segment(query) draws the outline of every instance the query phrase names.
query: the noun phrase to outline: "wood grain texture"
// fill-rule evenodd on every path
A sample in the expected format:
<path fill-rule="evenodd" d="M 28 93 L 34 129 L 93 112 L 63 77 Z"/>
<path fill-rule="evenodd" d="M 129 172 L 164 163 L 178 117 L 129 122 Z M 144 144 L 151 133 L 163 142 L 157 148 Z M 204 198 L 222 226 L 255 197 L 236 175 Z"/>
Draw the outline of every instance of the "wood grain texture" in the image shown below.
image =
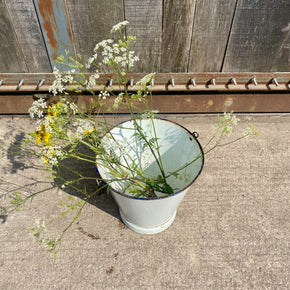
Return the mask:
<path fill-rule="evenodd" d="M 235 113 L 242 112 L 279 112 L 290 113 L 290 101 L 289 94 L 273 93 L 264 94 L 264 93 L 249 94 L 237 93 L 221 93 L 217 94 L 207 93 L 193 93 L 191 94 L 153 94 L 153 100 L 152 107 L 162 113 L 214 113 L 228 111 L 229 113 L 232 109 Z M 0 94 L 0 114 L 27 114 L 29 108 L 34 100 L 32 94 L 8 95 Z M 82 95 L 75 98 L 76 102 L 80 107 L 89 106 L 92 97 L 88 95 Z M 133 107 L 137 112 L 145 109 L 144 104 L 138 103 Z M 107 97 L 107 105 L 113 106 L 114 97 Z M 120 106 L 118 110 L 119 113 L 128 113 L 125 107 Z"/>
<path fill-rule="evenodd" d="M 290 67 L 290 1 L 286 0 L 277 0 L 273 1 L 269 0 L 239 0 L 230 38 L 229 44 L 226 55 L 223 71 L 289 71 Z"/>
<path fill-rule="evenodd" d="M 112 26 L 124 20 L 124 15 L 123 0 L 67 0 L 68 9 L 73 32 L 77 54 L 78 52 L 82 55 L 84 60 L 87 60 L 93 53 L 94 48 L 97 43 L 105 39 L 114 38 L 114 35 L 110 34 Z"/>
<path fill-rule="evenodd" d="M 13 28 L 13 19 L 9 14 L 4 0 L 0 0 L 0 72 L 27 72 L 27 69 L 23 55 Z"/>
<path fill-rule="evenodd" d="M 13 22 L 13 26 L 20 46 L 22 50 L 25 61 L 29 72 L 50 72 L 51 68 L 45 46 L 43 37 L 42 36 L 37 17 L 34 6 L 32 1 L 22 0 L 17 1 L 13 0 L 11 1 L 6 1 L 7 8 L 11 17 Z"/>
<path fill-rule="evenodd" d="M 134 72 L 155 72 L 160 71 L 161 57 L 162 29 L 162 0 L 145 0 L 141 1 L 137 0 L 124 0 L 125 10 L 125 19 L 130 22 L 127 28 L 127 34 L 130 35 L 136 36 L 137 40 L 134 49 L 137 55 L 141 60 L 135 65 Z"/>
<path fill-rule="evenodd" d="M 236 0 L 197 0 L 192 39 L 189 64 L 188 69 L 189 72 L 217 72 L 221 71 L 224 56 L 228 37 L 230 30 L 236 4 Z"/>
<path fill-rule="evenodd" d="M 188 0 L 176 0 L 178 1 L 164 0 L 163 19 L 162 49 L 161 64 L 160 72 L 183 72 L 187 71 L 191 41 L 194 16 L 195 6 L 196 1 Z"/>

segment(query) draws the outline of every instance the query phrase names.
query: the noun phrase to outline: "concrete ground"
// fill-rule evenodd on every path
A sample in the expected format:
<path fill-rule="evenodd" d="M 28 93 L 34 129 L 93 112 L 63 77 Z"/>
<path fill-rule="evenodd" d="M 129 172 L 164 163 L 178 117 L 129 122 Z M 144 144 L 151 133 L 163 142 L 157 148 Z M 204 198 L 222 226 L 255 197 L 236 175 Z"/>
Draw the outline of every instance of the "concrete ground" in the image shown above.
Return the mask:
<path fill-rule="evenodd" d="M 29 232 L 29 228 L 34 227 L 36 219 L 47 220 L 56 217 L 64 206 L 59 204 L 62 199 L 69 203 L 67 189 L 52 189 L 43 193 L 24 205 L 20 211 L 12 211 L 2 212 L 0 223 L 0 289 L 260 289 L 290 289 L 290 125 L 290 115 L 240 115 L 240 133 L 248 122 L 253 122 L 262 132 L 261 138 L 246 139 L 229 147 L 224 147 L 206 156 L 204 169 L 181 203 L 175 220 L 171 227 L 160 234 L 152 235 L 143 235 L 132 232 L 121 223 L 117 206 L 110 196 L 100 194 L 85 207 L 78 221 L 67 232 L 56 257 L 52 258 Z M 2 209 L 7 207 L 15 190 L 26 193 L 36 189 L 44 189 L 54 182 L 44 177 L 49 175 L 41 169 L 40 165 L 29 157 L 19 156 L 6 156 L 6 152 L 2 151 L 0 174 L 0 204 Z M 33 130 L 28 117 L 1 116 L 0 121 L 0 128 L 6 144 L 19 142 L 24 138 L 24 133 Z M 216 120 L 216 116 L 186 115 L 170 115 L 165 117 L 178 122 L 192 131 L 199 132 L 201 145 L 205 144 L 210 135 L 210 131 Z M 63 230 L 70 221 L 70 215 L 52 223 L 45 235 L 52 236 Z M 88 190 L 93 190 L 95 183 L 87 184 Z M 70 192 L 77 202 L 79 198 L 76 193 Z M 29 185 L 29 189 L 19 187 L 24 185 Z M 82 168 L 93 172 L 93 168 Z"/>

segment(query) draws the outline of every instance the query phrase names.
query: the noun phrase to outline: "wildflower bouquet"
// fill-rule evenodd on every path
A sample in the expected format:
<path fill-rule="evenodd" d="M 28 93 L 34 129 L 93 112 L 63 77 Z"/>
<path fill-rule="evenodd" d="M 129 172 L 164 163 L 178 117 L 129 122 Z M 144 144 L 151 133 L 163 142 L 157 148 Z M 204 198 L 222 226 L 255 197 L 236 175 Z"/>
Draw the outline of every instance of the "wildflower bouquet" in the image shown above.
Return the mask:
<path fill-rule="evenodd" d="M 84 202 L 80 208 L 82 208 L 89 198 L 93 195 L 113 184 L 119 182 L 122 186 L 119 190 L 121 194 L 143 199 L 157 199 L 173 195 L 181 189 L 174 186 L 173 180 L 185 178 L 186 170 L 191 171 L 191 166 L 197 162 L 203 163 L 203 156 L 218 147 L 227 145 L 252 135 L 258 135 L 259 133 L 254 126 L 250 125 L 242 136 L 229 141 L 223 141 L 225 137 L 231 134 L 238 120 L 235 116 L 229 113 L 219 116 L 212 136 L 206 145 L 193 157 L 189 156 L 184 162 L 171 170 L 167 170 L 164 165 L 164 159 L 161 155 L 162 147 L 156 126 L 158 122 L 155 117 L 156 111 L 152 110 L 152 96 L 150 90 L 150 85 L 155 74 L 151 73 L 142 78 L 136 85 L 138 91 L 128 91 L 128 73 L 138 59 L 131 48 L 136 40 L 134 36 L 126 36 L 124 29 L 128 21 L 124 21 L 114 26 L 110 32 L 120 36 L 118 40 L 108 39 L 101 42 L 95 46 L 94 53 L 84 65 L 80 54 L 74 59 L 67 51 L 65 56 L 60 56 L 57 61 L 68 69 L 64 72 L 54 68 L 55 79 L 50 89 L 51 94 L 58 96 L 58 100 L 53 103 L 40 99 L 35 101 L 29 111 L 31 118 L 37 122 L 35 132 L 31 134 L 39 149 L 36 154 L 46 165 L 52 167 L 54 174 L 66 166 L 62 163 L 65 159 L 72 158 L 97 165 L 98 168 L 107 173 L 104 184 L 100 175 L 94 177 L 99 185 L 93 193 L 83 192 Z M 110 86 L 104 86 L 103 90 L 96 93 L 95 88 L 101 73 L 108 70 L 113 72 L 119 86 L 118 92 L 110 90 Z M 75 103 L 75 96 L 81 93 L 91 95 L 91 101 L 89 106 L 82 108 Z M 130 113 L 130 122 L 120 123 L 117 111 L 121 105 Z M 141 155 L 147 160 L 154 160 L 155 168 L 152 173 L 139 160 Z M 114 130 L 123 135 L 123 130 L 129 131 L 131 140 L 124 142 L 116 137 Z M 88 180 L 93 178 L 74 171 L 77 180 Z M 46 244 L 53 252 L 61 238 L 54 242 L 50 241 Z M 62 187 L 73 186 L 75 181 L 62 180 Z M 94 154 L 88 154 L 79 149 L 84 146 Z M 144 109 L 136 114 L 136 108 L 141 104 Z M 39 228 L 33 230 L 35 236 L 40 237 Z M 85 68 L 94 71 L 88 75 L 84 73 Z M 112 115 L 115 119 L 114 123 L 120 125 L 111 125 Z M 147 130 L 142 126 L 142 122 L 147 124 Z M 133 146 L 135 154 L 130 154 Z M 196 138 L 189 134 L 189 139 Z M 133 145 L 138 141 L 138 146 Z M 189 179 L 186 184 L 191 184 Z"/>
<path fill-rule="evenodd" d="M 64 73 L 55 68 L 54 71 L 55 79 L 49 91 L 60 98 L 56 103 L 49 105 L 42 99 L 35 101 L 29 111 L 31 118 L 36 120 L 36 129 L 33 135 L 40 146 L 39 155 L 46 165 L 62 166 L 60 161 L 67 158 L 74 158 L 93 163 L 100 159 L 103 166 L 109 166 L 114 180 L 127 180 L 130 186 L 136 189 L 134 194 L 138 195 L 142 194 L 146 196 L 150 192 L 154 195 L 153 187 L 158 188 L 166 188 L 170 193 L 174 192 L 167 184 L 165 178 L 155 180 L 151 177 L 144 176 L 141 170 L 136 169 L 136 165 L 132 160 L 128 161 L 130 157 L 122 148 L 110 133 L 111 125 L 105 113 L 109 113 L 118 120 L 117 111 L 120 105 L 125 107 L 133 120 L 136 133 L 143 142 L 143 146 L 148 146 L 153 154 L 157 156 L 156 149 L 158 145 L 156 136 L 148 140 L 138 123 L 137 119 L 152 119 L 156 111 L 150 109 L 150 100 L 148 86 L 155 74 L 148 74 L 135 85 L 140 88 L 137 92 L 131 93 L 127 89 L 128 73 L 138 59 L 130 49 L 135 40 L 132 36 L 126 37 L 124 31 L 125 21 L 114 26 L 111 33 L 120 32 L 120 38 L 117 42 L 110 39 L 102 41 L 95 46 L 94 55 L 87 60 L 86 69 L 94 68 L 94 72 L 88 76 L 83 72 L 84 66 L 81 62 L 81 58 L 79 54 L 75 60 L 66 51 L 66 56 L 60 56 L 57 62 L 70 68 Z M 111 69 L 117 77 L 120 91 L 117 95 L 107 87 L 96 95 L 94 89 L 101 70 Z M 92 94 L 90 107 L 80 108 L 72 101 L 72 94 L 87 93 Z M 125 162 L 121 162 L 120 158 L 114 154 L 114 150 L 102 142 L 102 137 L 107 134 L 113 141 L 122 152 Z M 94 152 L 93 156 L 79 152 L 79 145 L 83 145 Z M 134 115 L 134 107 L 135 103 L 142 103 L 145 110 Z M 107 106 L 106 101 L 115 98 L 111 106 Z M 165 177 L 162 167 L 159 168 Z M 101 54 L 102 59 L 98 60 Z M 138 177 L 135 175 L 138 170 Z M 156 157 L 158 165 L 160 163 Z"/>

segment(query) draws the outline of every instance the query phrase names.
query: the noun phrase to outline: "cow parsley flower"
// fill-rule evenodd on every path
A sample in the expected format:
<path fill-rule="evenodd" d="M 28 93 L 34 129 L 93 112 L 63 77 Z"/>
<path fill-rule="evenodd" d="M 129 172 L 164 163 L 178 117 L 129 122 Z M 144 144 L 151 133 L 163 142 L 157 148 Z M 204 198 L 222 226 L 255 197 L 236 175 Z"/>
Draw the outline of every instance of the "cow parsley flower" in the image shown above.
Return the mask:
<path fill-rule="evenodd" d="M 245 131 L 245 135 L 248 136 L 254 136 L 259 137 L 261 134 L 259 130 L 251 123 L 249 123 Z"/>
<path fill-rule="evenodd" d="M 60 146 L 55 145 L 53 146 L 43 146 L 42 151 L 43 156 L 41 157 L 42 161 L 46 164 L 55 165 L 57 165 L 59 160 L 62 160 L 64 157 L 64 153 L 61 148 Z"/>
<path fill-rule="evenodd" d="M 146 75 L 145 76 L 135 84 L 140 85 L 143 87 L 151 83 L 151 81 L 155 75 L 155 73 L 151 73 Z"/>
<path fill-rule="evenodd" d="M 84 135 L 86 131 L 87 132 L 93 132 L 95 130 L 95 126 L 94 122 L 89 120 L 83 119 L 77 119 L 74 123 L 74 127 L 78 128 L 77 129 L 75 133 L 76 133 L 76 135 L 80 137 Z"/>
<path fill-rule="evenodd" d="M 65 73 L 65 75 L 62 74 L 60 70 L 55 67 L 54 68 L 53 73 L 55 77 L 53 84 L 50 86 L 49 91 L 53 93 L 53 95 L 57 95 L 58 93 L 62 93 L 66 90 L 65 85 L 68 83 L 73 83 L 74 79 L 74 78 L 71 74 L 75 72 L 75 69 L 73 69 Z"/>
<path fill-rule="evenodd" d="M 42 98 L 39 99 L 33 102 L 32 106 L 30 107 L 28 111 L 32 119 L 36 117 L 41 118 L 45 117 L 44 116 L 44 110 L 47 109 L 47 105 L 44 99 Z"/>
<path fill-rule="evenodd" d="M 99 77 L 99 75 L 100 74 L 96 73 L 90 76 L 88 81 L 86 81 L 86 88 L 87 90 L 91 90 L 95 87 L 93 86 L 96 86 L 96 81 Z"/>
<path fill-rule="evenodd" d="M 111 95 L 110 94 L 108 91 L 100 91 L 99 95 L 98 95 L 100 99 L 105 100 L 106 100 L 107 97 Z"/>
<path fill-rule="evenodd" d="M 140 118 L 143 119 L 149 119 L 154 117 L 154 115 L 159 113 L 159 111 L 157 110 L 152 110 L 150 111 L 146 111 L 141 114 Z"/>
<path fill-rule="evenodd" d="M 79 111 L 79 110 L 78 106 L 74 103 L 70 102 L 69 104 L 68 102 L 68 105 L 70 109 L 74 115 L 78 113 Z"/>
<path fill-rule="evenodd" d="M 104 49 L 108 47 L 110 43 L 111 45 L 114 41 L 111 39 L 106 39 L 108 40 L 104 40 L 100 42 L 97 44 L 96 45 L 94 49 L 94 52 L 97 52 L 99 48 L 103 48 Z"/>
<path fill-rule="evenodd" d="M 122 91 L 121 93 L 119 93 L 117 97 L 116 97 L 114 101 L 113 108 L 116 109 L 118 108 L 120 103 L 122 102 L 124 94 Z"/>
<path fill-rule="evenodd" d="M 89 57 L 89 58 L 87 62 L 86 67 L 88 69 L 92 66 L 93 62 L 97 59 L 98 54 L 96 52 L 93 56 Z"/>
<path fill-rule="evenodd" d="M 213 127 L 215 135 L 220 129 L 221 129 L 224 135 L 229 135 L 234 132 L 234 127 L 232 126 L 236 126 L 239 120 L 236 116 L 231 113 L 226 113 L 226 111 L 223 115 L 219 115 L 218 113 L 218 123 Z"/>
<path fill-rule="evenodd" d="M 113 26 L 110 32 L 113 33 L 118 31 L 125 27 L 129 22 L 128 21 L 124 21 L 122 22 L 121 22 Z"/>

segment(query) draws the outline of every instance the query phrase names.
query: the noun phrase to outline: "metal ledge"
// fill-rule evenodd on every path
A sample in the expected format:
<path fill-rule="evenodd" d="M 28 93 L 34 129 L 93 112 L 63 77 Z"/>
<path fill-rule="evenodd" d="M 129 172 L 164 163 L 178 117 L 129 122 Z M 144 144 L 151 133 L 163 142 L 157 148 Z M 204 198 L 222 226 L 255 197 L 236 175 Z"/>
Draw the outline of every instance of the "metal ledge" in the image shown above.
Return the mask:
<path fill-rule="evenodd" d="M 226 73 L 156 73 L 152 82 L 149 87 L 153 92 L 175 92 L 222 91 L 290 91 L 290 72 L 265 72 L 267 73 L 256 72 L 234 73 L 228 72 Z M 16 73 L 12 74 L 0 74 L 0 93 L 3 92 L 48 92 L 54 78 L 54 74 L 40 73 L 33 74 L 29 73 Z M 104 86 L 113 91 L 117 91 L 124 88 L 119 83 L 115 75 L 109 73 L 107 74 L 100 74 L 100 78 L 96 80 L 96 85 L 93 89 L 96 91 L 104 90 Z M 134 91 L 140 88 L 136 83 L 143 78 L 146 74 L 142 73 L 136 73 L 134 74 L 129 74 L 127 88 Z"/>
<path fill-rule="evenodd" d="M 162 113 L 212 113 L 225 111 L 246 112 L 264 112 L 269 113 L 273 112 L 290 113 L 290 73 L 286 72 L 264 73 L 259 72 L 255 73 L 250 73 L 156 73 L 154 80 L 148 88 L 153 91 L 152 102 L 152 107 Z M 0 74 L 0 114 L 25 114 L 35 98 L 40 97 L 49 98 L 52 103 L 56 98 L 50 98 L 49 89 L 54 79 L 54 75 L 41 73 L 35 74 Z M 104 89 L 107 86 L 109 90 L 118 91 L 124 88 L 117 82 L 117 78 L 112 74 L 101 74 L 94 89 L 97 92 Z M 127 90 L 134 91 L 140 87 L 135 84 L 147 74 L 142 73 L 128 74 Z M 82 95 L 77 95 L 75 99 L 77 104 L 81 106 L 90 104 L 91 95 L 84 94 Z M 114 97 L 112 96 L 106 99 L 108 105 L 112 104 Z M 125 109 L 120 107 L 118 111 L 122 113 L 126 113 Z M 142 109 L 140 104 L 136 104 L 138 110 Z"/>

